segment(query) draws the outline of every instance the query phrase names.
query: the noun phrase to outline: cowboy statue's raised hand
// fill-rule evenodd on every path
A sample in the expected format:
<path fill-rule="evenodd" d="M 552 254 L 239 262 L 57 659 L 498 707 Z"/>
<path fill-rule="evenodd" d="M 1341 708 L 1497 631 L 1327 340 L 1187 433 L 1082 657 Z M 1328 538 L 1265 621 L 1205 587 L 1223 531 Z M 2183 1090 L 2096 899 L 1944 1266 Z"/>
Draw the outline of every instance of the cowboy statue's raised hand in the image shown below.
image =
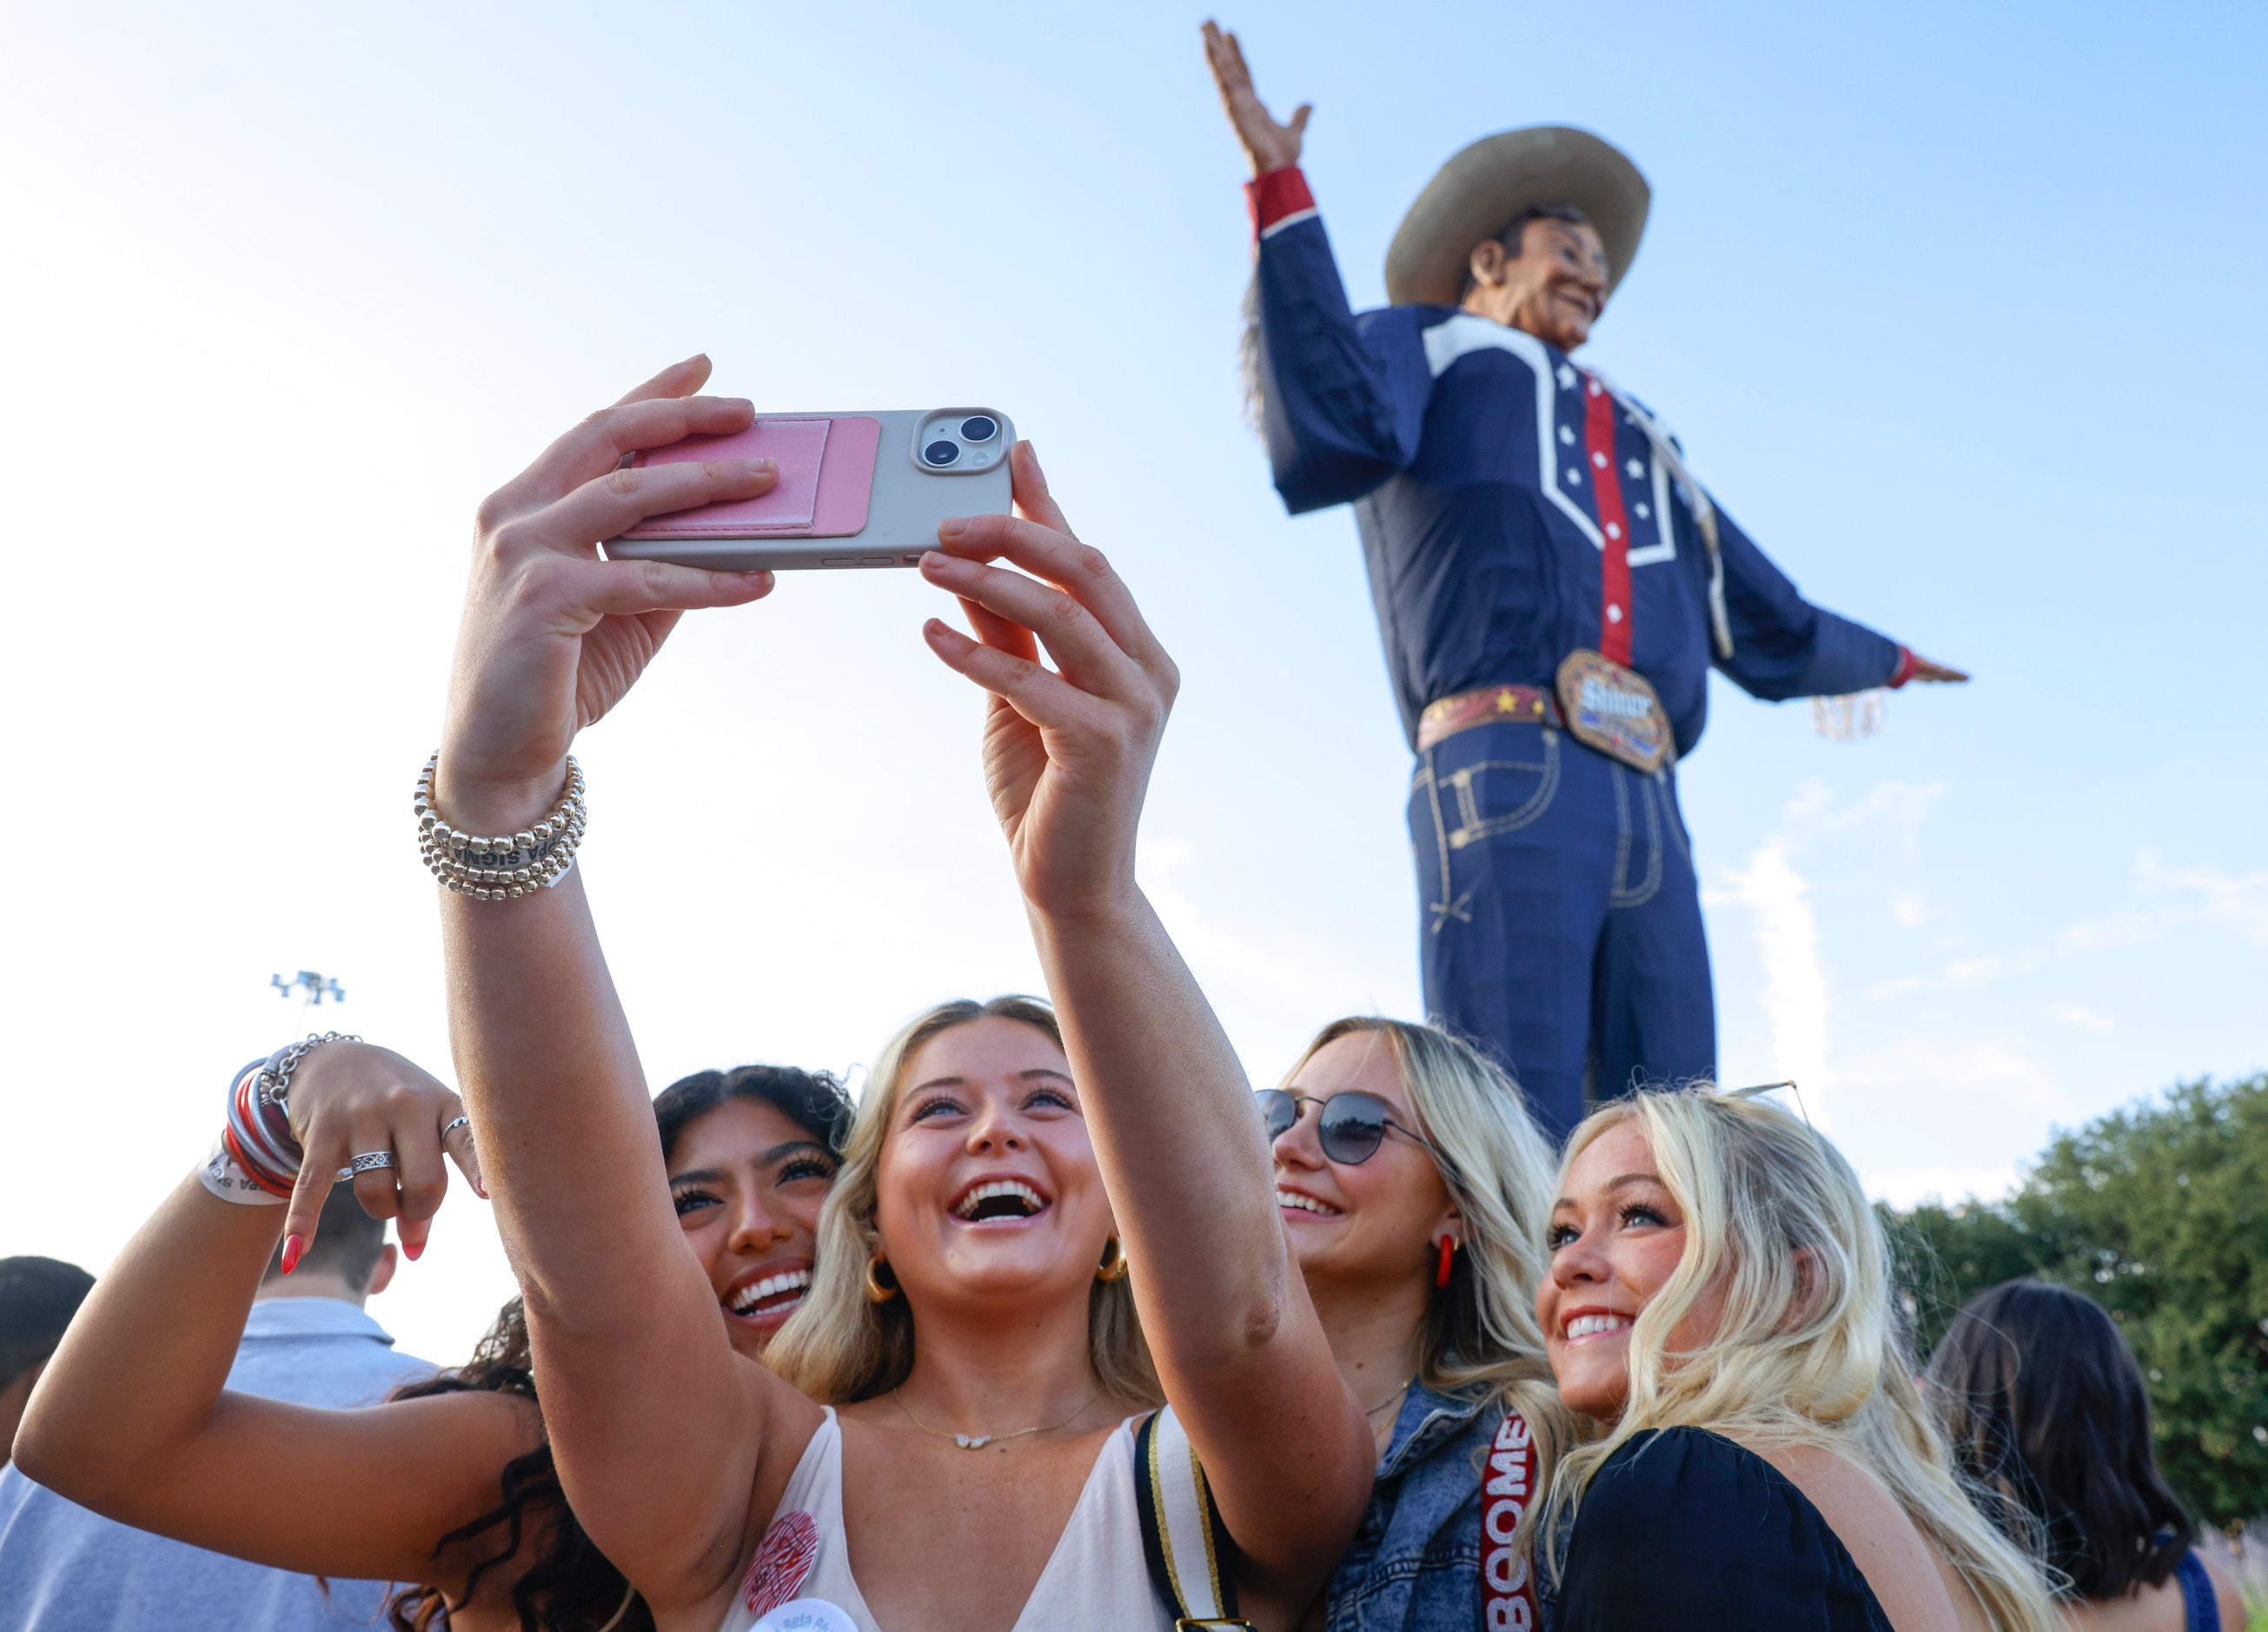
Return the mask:
<path fill-rule="evenodd" d="M 932 618 L 924 633 L 941 659 L 990 693 L 983 738 L 985 776 L 1022 890 L 1035 909 L 1061 917 L 1111 910 L 1132 890 L 1135 836 L 1148 777 L 1179 683 L 1178 673 L 1101 552 L 1077 540 L 1050 496 L 1028 443 L 1016 445 L 1010 463 L 1019 517 L 985 516 L 940 524 L 940 549 L 925 554 L 920 568 L 926 580 L 959 596 L 978 637 L 973 640 Z M 1057 665 L 1052 671 L 1038 660 L 1042 647 Z M 1022 572 L 989 564 L 1004 558 Z"/>
<path fill-rule="evenodd" d="M 1256 176 L 1299 163 L 1304 131 L 1312 112 L 1312 105 L 1302 103 L 1294 111 L 1288 124 L 1277 121 L 1257 95 L 1237 36 L 1209 19 L 1201 26 L 1207 59 L 1226 109 Z"/>
<path fill-rule="evenodd" d="M 315 1239 L 319 1218 L 338 1172 L 359 1154 L 391 1153 L 393 1165 L 357 1173 L 350 1181 L 364 1210 L 378 1219 L 394 1217 L 403 1250 L 413 1261 L 420 1255 L 448 1187 L 444 1156 L 455 1162 L 475 1193 L 486 1195 L 473 1142 L 458 1095 L 413 1062 L 384 1048 L 342 1039 L 311 1051 L 293 1072 L 288 1095 L 289 1121 L 304 1152 L 301 1171 L 286 1213 L 284 1260 L 288 1268 Z"/>
<path fill-rule="evenodd" d="M 669 445 L 692 433 L 730 434 L 752 423 L 747 401 L 693 395 L 710 373 L 708 358 L 698 356 L 671 367 L 559 437 L 525 472 L 485 500 L 478 513 L 475 559 L 456 649 L 435 799 L 453 824 L 473 832 L 511 832 L 537 818 L 559 799 L 573 736 L 618 703 L 686 610 L 747 604 L 770 591 L 770 573 L 716 571 L 648 561 L 606 562 L 598 544 L 652 515 L 764 493 L 777 480 L 770 460 L 718 460 L 623 468 L 625 454 Z"/>

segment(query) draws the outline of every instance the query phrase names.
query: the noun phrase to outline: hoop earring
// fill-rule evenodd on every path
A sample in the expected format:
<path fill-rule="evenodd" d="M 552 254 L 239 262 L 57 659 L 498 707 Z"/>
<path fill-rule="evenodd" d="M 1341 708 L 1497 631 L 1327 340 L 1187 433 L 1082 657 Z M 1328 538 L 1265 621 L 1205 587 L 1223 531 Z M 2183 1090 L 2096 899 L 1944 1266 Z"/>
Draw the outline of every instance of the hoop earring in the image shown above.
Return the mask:
<path fill-rule="evenodd" d="M 886 1286 L 879 1278 L 878 1269 L 887 1268 L 887 1259 L 878 1251 L 870 1259 L 865 1269 L 863 1278 L 865 1294 L 870 1302 L 878 1305 L 883 1304 L 898 1296 L 899 1290 L 893 1270 L 891 1283 Z"/>
<path fill-rule="evenodd" d="M 1451 1282 L 1454 1253 L 1459 1244 L 1446 1231 L 1440 1239 L 1440 1254 L 1436 1276 L 1437 1288 L 1447 1289 Z"/>
<path fill-rule="evenodd" d="M 1095 1279 L 1104 1283 L 1115 1283 L 1123 1280 L 1129 1273 L 1130 1266 L 1119 1238 L 1114 1236 L 1107 1242 L 1102 1259 L 1095 1273 Z"/>

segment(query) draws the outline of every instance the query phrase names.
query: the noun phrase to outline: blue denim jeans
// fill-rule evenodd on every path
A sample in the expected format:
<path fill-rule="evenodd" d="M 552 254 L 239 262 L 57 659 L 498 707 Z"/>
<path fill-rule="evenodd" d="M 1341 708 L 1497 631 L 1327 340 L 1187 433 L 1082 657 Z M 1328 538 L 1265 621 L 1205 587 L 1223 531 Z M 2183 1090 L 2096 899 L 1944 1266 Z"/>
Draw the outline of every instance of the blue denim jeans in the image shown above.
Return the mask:
<path fill-rule="evenodd" d="M 1672 772 L 1638 773 L 1550 725 L 1511 722 L 1478 726 L 1445 739 L 1418 758 L 1408 808 L 1421 907 L 1421 964 L 1428 1016 L 1490 1050 L 1516 1075 L 1539 1126 L 1557 1139 L 1585 1114 L 1587 1099 L 1611 1098 L 1635 1086 L 1714 1074 L 1713 996 L 1695 872 Z"/>

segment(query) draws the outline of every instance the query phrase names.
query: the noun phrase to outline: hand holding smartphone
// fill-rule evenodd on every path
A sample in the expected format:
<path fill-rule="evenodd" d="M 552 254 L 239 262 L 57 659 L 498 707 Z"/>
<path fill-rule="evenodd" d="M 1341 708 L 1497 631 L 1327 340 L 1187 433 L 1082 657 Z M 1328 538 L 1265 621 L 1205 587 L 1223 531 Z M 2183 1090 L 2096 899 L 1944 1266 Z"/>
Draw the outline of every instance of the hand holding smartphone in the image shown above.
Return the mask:
<path fill-rule="evenodd" d="M 1007 416 L 987 408 L 862 413 L 759 415 L 742 432 L 696 437 L 630 456 L 636 466 L 692 460 L 771 458 L 778 473 L 775 487 L 757 498 L 718 503 L 652 518 L 605 544 L 611 559 L 649 559 L 711 569 L 742 570 L 913 566 L 936 544 L 938 523 L 947 517 L 1010 513 L 1009 452 L 1016 434 Z"/>

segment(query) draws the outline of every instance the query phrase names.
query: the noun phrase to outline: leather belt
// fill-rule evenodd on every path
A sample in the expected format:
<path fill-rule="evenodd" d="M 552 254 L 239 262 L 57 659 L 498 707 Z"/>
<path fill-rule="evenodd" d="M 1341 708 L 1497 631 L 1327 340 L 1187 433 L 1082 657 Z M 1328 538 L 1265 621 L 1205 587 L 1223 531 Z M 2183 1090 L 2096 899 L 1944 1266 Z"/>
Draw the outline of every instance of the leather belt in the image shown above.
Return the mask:
<path fill-rule="evenodd" d="M 1500 722 L 1528 723 L 1559 726 L 1565 723 L 1557 699 L 1547 689 L 1522 685 L 1502 685 L 1477 688 L 1430 702 L 1420 716 L 1416 748 L 1422 753 L 1452 735 L 1479 725 Z"/>

